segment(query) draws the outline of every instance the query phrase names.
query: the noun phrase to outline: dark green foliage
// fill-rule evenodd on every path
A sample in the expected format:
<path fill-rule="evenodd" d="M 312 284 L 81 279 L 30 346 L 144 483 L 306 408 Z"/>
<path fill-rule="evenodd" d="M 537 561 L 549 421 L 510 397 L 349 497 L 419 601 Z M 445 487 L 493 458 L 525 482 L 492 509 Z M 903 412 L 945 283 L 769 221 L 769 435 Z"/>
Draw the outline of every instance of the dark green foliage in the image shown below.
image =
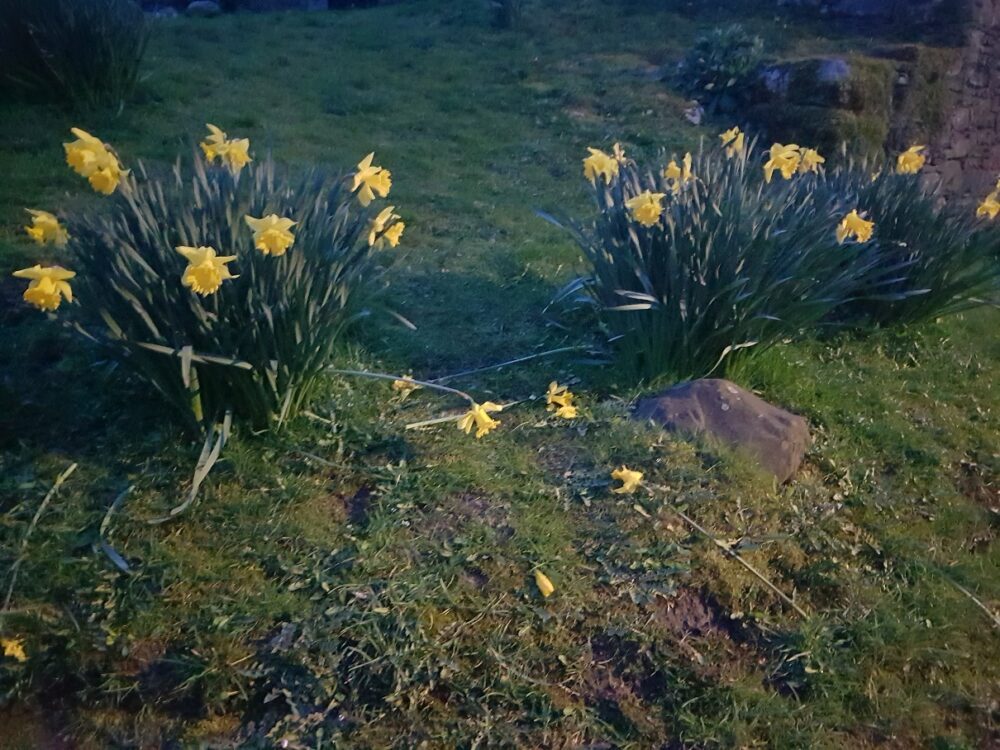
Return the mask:
<path fill-rule="evenodd" d="M 852 201 L 875 222 L 874 246 L 878 255 L 880 269 L 895 269 L 892 282 L 878 295 L 859 294 L 835 313 L 835 320 L 856 327 L 904 325 L 961 311 L 986 301 L 1000 304 L 1000 230 L 991 222 L 978 218 L 966 203 L 942 205 L 940 195 L 917 176 L 898 174 L 886 168 L 873 180 L 873 166 L 867 163 L 847 165 L 828 176 L 827 185 L 831 192 Z"/>
<path fill-rule="evenodd" d="M 121 106 L 131 96 L 139 79 L 140 64 L 146 48 L 148 33 L 143 12 L 132 0 L 6 0 L 0 13 L 0 61 L 9 83 L 25 88 L 40 96 L 72 107 Z"/>
<path fill-rule="evenodd" d="M 524 0 L 490 0 L 489 4 L 493 15 L 493 23 L 495 27 L 503 29 L 514 29 L 520 26 L 522 20 L 524 7 Z"/>
<path fill-rule="evenodd" d="M 647 173 L 631 162 L 622 165 L 619 178 L 609 185 L 599 181 L 594 192 L 600 212 L 592 226 L 575 228 L 575 235 L 593 271 L 569 286 L 566 292 L 596 306 L 625 363 L 640 377 L 696 377 L 723 370 L 730 354 L 746 349 L 761 350 L 812 329 L 839 305 L 862 289 L 877 288 L 889 270 L 881 268 L 869 245 L 837 245 L 835 227 L 852 206 L 839 195 L 825 189 L 814 175 L 765 185 L 758 158 L 753 155 L 728 159 L 722 150 L 702 154 L 693 161 L 695 178 L 674 194 L 659 168 Z M 666 194 L 664 216 L 650 229 L 632 220 L 624 202 L 645 190 Z"/>
<path fill-rule="evenodd" d="M 344 331 L 358 315 L 370 286 L 381 270 L 377 253 L 367 242 L 368 210 L 359 210 L 343 179 L 332 179 L 316 171 L 295 180 L 277 174 L 271 159 L 249 166 L 237 180 L 226 169 L 207 167 L 199 156 L 189 176 L 178 163 L 172 176 L 160 178 L 140 167 L 136 179 L 116 193 L 111 209 L 70 225 L 77 290 L 85 329 L 111 345 L 113 353 L 163 394 L 190 423 L 193 396 L 198 390 L 205 419 L 210 422 L 229 410 L 259 426 L 295 414 L 307 400 L 331 354 L 343 341 Z M 188 261 L 174 249 L 178 246 L 212 246 L 221 255 L 238 255 L 230 267 L 240 278 L 224 282 L 217 293 L 201 297 L 180 283 Z M 294 245 L 280 258 L 258 252 L 244 217 L 272 214 L 296 219 Z"/>
<path fill-rule="evenodd" d="M 679 64 L 676 75 L 677 85 L 687 95 L 696 99 L 707 108 L 714 111 L 732 111 L 746 100 L 750 86 L 764 58 L 763 40 L 759 37 L 750 35 L 740 24 L 715 29 L 698 37 L 694 45 Z"/>

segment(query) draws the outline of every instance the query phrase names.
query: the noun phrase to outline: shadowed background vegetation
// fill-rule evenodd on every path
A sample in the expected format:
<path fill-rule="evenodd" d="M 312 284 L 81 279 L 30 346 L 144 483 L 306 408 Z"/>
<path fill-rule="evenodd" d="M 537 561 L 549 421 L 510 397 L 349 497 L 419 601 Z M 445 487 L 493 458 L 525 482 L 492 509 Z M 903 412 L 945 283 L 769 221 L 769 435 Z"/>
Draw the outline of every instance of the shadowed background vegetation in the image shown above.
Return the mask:
<path fill-rule="evenodd" d="M 433 377 L 551 348 L 590 343 L 542 313 L 558 287 L 583 270 L 573 239 L 534 216 L 535 208 L 583 216 L 591 199 L 580 173 L 584 147 L 621 141 L 635 155 L 692 150 L 731 123 L 695 127 L 682 117 L 687 102 L 659 79 L 700 33 L 736 19 L 783 55 L 866 49 L 878 42 L 843 28 L 743 8 L 706 11 L 644 2 L 525 4 L 516 31 L 496 30 L 490 6 L 422 0 L 361 11 L 167 20 L 153 26 L 142 81 L 125 109 L 81 113 L 15 98 L 0 100 L 0 452 L 0 569 L 8 569 L 52 480 L 72 462 L 79 464 L 30 535 L 4 631 L 24 636 L 29 662 L 0 665 L 0 746 L 35 747 L 57 731 L 70 731 L 84 747 L 156 746 L 167 741 L 269 747 L 277 740 L 342 747 L 741 747 L 987 747 L 997 742 L 997 631 L 957 583 L 991 607 L 997 600 L 999 346 L 996 310 L 967 312 L 905 331 L 778 346 L 730 373 L 735 380 L 808 417 L 817 439 L 798 482 L 777 489 L 737 459 L 636 426 L 624 418 L 632 391 L 616 384 L 615 373 L 569 356 L 456 380 L 453 384 L 496 401 L 530 399 L 501 415 L 502 429 L 477 442 L 446 426 L 416 432 L 404 426 L 457 406 L 420 391 L 401 403 L 386 384 L 330 380 L 305 416 L 280 435 L 238 430 L 189 513 L 167 526 L 148 526 L 181 498 L 199 450 L 163 418 L 159 401 L 76 339 L 22 306 L 7 273 L 42 258 L 21 231 L 23 207 L 88 211 L 101 204 L 64 165 L 61 144 L 77 124 L 114 143 L 127 165 L 141 159 L 167 164 L 189 152 L 208 121 L 251 139 L 254 151 L 297 166 L 349 167 L 373 149 L 394 174 L 393 198 L 407 207 L 407 232 L 388 281 L 392 305 L 418 327 L 414 333 L 383 315 L 366 320 L 360 346 L 339 361 Z M 669 511 L 674 503 L 735 546 L 811 613 L 804 621 Z M 585 421 L 551 422 L 537 399 L 556 377 L 580 393 Z M 608 471 L 622 462 L 644 470 L 657 495 L 620 498 L 609 493 Z M 531 577 L 538 565 L 558 590 L 543 601 Z"/>

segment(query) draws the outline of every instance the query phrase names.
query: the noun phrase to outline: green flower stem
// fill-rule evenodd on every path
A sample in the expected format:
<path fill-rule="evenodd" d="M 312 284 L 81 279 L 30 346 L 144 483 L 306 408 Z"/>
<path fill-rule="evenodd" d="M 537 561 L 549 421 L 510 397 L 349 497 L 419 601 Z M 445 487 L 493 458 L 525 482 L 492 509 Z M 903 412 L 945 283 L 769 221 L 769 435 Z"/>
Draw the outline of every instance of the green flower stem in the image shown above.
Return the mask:
<path fill-rule="evenodd" d="M 762 582 L 785 602 L 802 618 L 808 620 L 809 616 L 794 600 L 782 591 L 735 550 L 732 546 L 721 541 L 703 527 L 674 505 L 666 503 L 665 507 L 678 516 L 690 526 L 700 533 L 719 548 L 725 556 L 734 559 Z M 652 496 L 657 491 L 666 494 L 667 488 L 654 485 L 644 485 Z"/>
<path fill-rule="evenodd" d="M 582 346 L 574 346 L 570 347 L 565 347 L 525 356 L 497 364 L 487 366 L 448 375 L 429 381 L 433 383 L 439 383 L 466 376 L 499 369 L 512 365 L 544 357 L 565 353 L 577 351 L 586 351 L 588 347 Z"/>
<path fill-rule="evenodd" d="M 337 374 L 350 376 L 393 381 L 403 381 L 427 388 L 444 392 L 459 396 L 474 405 L 477 403 L 470 395 L 462 391 L 430 382 L 416 380 L 411 377 L 396 375 L 363 371 L 328 368 L 328 372 Z"/>

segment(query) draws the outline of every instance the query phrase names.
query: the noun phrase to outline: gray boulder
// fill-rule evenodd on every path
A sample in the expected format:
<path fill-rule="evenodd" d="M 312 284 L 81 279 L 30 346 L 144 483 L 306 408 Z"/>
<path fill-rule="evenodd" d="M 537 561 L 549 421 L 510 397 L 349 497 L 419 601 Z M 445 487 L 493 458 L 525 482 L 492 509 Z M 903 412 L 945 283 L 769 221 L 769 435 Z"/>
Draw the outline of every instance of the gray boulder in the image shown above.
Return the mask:
<path fill-rule="evenodd" d="M 685 436 L 704 437 L 719 443 L 754 460 L 780 483 L 788 481 L 797 471 L 811 441 L 807 422 L 804 418 L 772 405 L 750 392 L 729 381 L 721 379 L 700 379 L 681 384 L 659 394 L 639 400 L 632 415 L 639 420 L 659 424 L 669 431 Z"/>
<path fill-rule="evenodd" d="M 185 12 L 187 16 L 200 17 L 213 17 L 218 15 L 222 12 L 220 5 L 212 0 L 193 0 L 187 7 Z"/>

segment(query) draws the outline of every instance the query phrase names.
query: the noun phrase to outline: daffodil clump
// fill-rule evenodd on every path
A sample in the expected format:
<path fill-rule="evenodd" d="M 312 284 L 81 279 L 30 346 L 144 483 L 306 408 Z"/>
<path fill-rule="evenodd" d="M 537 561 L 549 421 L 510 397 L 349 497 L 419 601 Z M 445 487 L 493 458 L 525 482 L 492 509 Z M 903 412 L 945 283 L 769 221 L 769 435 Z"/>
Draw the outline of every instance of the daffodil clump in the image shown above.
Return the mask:
<path fill-rule="evenodd" d="M 862 244 L 871 267 L 853 296 L 837 308 L 829 322 L 856 328 L 883 327 L 913 323 L 959 311 L 997 298 L 1000 285 L 1000 267 L 995 260 L 1000 249 L 1000 229 L 991 220 L 991 198 L 1000 198 L 1000 189 L 977 207 L 953 200 L 945 203 L 923 174 L 928 158 L 926 146 L 915 145 L 890 158 L 890 168 L 875 168 L 864 162 L 842 166 L 825 177 L 826 189 L 850 201 L 837 227 L 837 238 L 843 248 Z"/>
<path fill-rule="evenodd" d="M 668 375 L 681 378 L 722 372 L 734 357 L 749 356 L 777 343 L 832 325 L 871 326 L 871 310 L 878 309 L 879 325 L 963 306 L 996 286 L 1000 271 L 987 263 L 990 242 L 997 244 L 996 234 L 972 227 L 975 212 L 983 226 L 1000 216 L 1000 185 L 973 211 L 941 207 L 919 176 L 927 158 L 925 146 L 914 146 L 894 157 L 895 169 L 873 169 L 871 164 L 848 162 L 829 168 L 826 156 L 808 145 L 774 143 L 761 152 L 739 127 L 731 127 L 700 153 L 673 156 L 658 165 L 641 165 L 625 156 L 620 143 L 609 149 L 589 147 L 582 163 L 598 209 L 590 225 L 570 225 L 592 271 L 569 285 L 565 295 L 597 308 L 623 361 L 640 377 Z"/>
<path fill-rule="evenodd" d="M 593 271 L 574 285 L 602 316 L 627 367 L 641 377 L 668 375 L 687 377 L 723 370 L 731 353 L 770 346 L 815 324 L 854 288 L 858 269 L 844 258 L 865 253 L 863 245 L 839 246 L 836 229 L 853 206 L 822 190 L 826 158 L 813 148 L 775 143 L 761 159 L 749 137 L 737 126 L 720 133 L 716 143 L 700 152 L 671 156 L 655 167 L 613 155 L 624 153 L 618 143 L 610 149 L 588 148 L 583 170 L 600 210 L 592 224 L 575 232 Z M 781 175 L 781 199 L 775 199 L 779 186 L 771 184 Z"/>
<path fill-rule="evenodd" d="M 72 128 L 75 139 L 63 145 L 68 165 L 108 200 L 99 211 L 75 216 L 32 207 L 24 231 L 38 246 L 65 251 L 65 263 L 37 264 L 13 273 L 26 282 L 23 301 L 47 313 L 71 317 L 75 325 L 151 383 L 190 422 L 209 424 L 227 411 L 261 425 L 290 417 L 305 403 L 323 371 L 400 244 L 405 224 L 394 206 L 380 205 L 391 189 L 390 173 L 367 157 L 351 172 L 340 177 L 315 170 L 301 178 L 283 175 L 270 159 L 255 160 L 250 140 L 209 124 L 207 137 L 200 143 L 201 162 L 188 172 L 158 178 L 139 162 L 133 173 L 123 167 L 113 147 L 82 129 Z M 481 416 L 476 423 L 481 432 L 487 423 Z"/>

